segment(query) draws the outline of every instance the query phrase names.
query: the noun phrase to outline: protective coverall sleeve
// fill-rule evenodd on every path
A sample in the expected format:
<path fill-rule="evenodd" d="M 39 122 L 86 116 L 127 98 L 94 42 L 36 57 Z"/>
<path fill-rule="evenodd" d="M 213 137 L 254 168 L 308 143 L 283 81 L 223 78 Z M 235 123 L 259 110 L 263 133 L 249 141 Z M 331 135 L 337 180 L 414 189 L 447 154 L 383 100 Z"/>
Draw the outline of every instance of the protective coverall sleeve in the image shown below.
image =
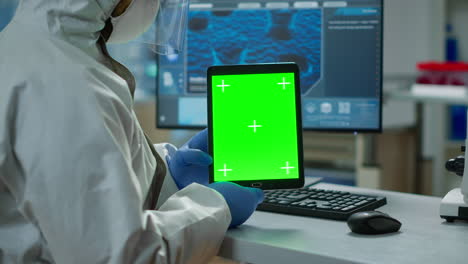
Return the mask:
<path fill-rule="evenodd" d="M 157 208 L 160 208 L 161 206 L 168 198 L 179 190 L 171 174 L 169 169 L 167 169 L 167 174 L 166 176 L 158 199 Z M 163 143 L 161 144 L 154 144 L 154 147 L 165 163 L 166 168 L 168 168 L 168 165 L 166 161 L 166 157 L 169 155 L 168 150 L 169 145 L 170 147 L 174 148 L 176 147 L 171 144 L 167 143 Z"/>
<path fill-rule="evenodd" d="M 73 74 L 63 73 L 56 83 L 52 82 L 42 85 L 52 87 L 47 93 L 42 89 L 25 89 L 19 97 L 15 128 L 17 132 L 14 149 L 26 176 L 21 212 L 39 228 L 55 263 L 205 263 L 216 254 L 231 220 L 229 209 L 223 197 L 214 190 L 197 184 L 193 184 L 169 197 L 157 211 L 143 211 L 142 206 L 148 181 L 144 176 L 136 175 L 132 165 L 132 140 L 135 128 L 132 110 L 113 92 L 100 89 L 99 81 L 88 80 L 93 76 L 82 76 L 78 78 Z M 59 99 L 50 100 L 46 94 L 51 92 Z M 37 84 L 41 84 L 41 80 L 32 80 Z"/>

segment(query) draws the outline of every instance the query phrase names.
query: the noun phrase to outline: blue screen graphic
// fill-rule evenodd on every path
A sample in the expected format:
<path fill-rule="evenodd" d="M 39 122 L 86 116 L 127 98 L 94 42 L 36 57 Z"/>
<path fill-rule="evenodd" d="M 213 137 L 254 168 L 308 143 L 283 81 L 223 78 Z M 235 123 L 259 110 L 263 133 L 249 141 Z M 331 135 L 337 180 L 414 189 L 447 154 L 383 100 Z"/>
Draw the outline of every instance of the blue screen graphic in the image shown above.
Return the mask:
<path fill-rule="evenodd" d="M 221 11 L 191 11 L 189 17 L 189 26 L 187 47 L 188 60 L 187 64 L 189 80 L 189 90 L 191 80 L 197 81 L 201 77 L 205 77 L 207 67 L 215 65 L 261 63 L 284 62 L 296 62 L 301 70 L 301 88 L 303 93 L 307 92 L 320 79 L 321 63 L 321 43 L 322 13 L 320 9 L 313 10 L 243 10 Z"/>

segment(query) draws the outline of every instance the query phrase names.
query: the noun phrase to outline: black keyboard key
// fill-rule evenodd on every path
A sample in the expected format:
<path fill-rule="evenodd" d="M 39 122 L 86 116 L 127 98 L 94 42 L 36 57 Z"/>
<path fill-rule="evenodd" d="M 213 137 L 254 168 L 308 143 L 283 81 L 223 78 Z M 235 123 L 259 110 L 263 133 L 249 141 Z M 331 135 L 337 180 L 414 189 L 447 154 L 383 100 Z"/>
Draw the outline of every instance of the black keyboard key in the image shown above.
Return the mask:
<path fill-rule="evenodd" d="M 356 206 L 358 206 L 366 204 L 368 201 L 360 201 L 360 202 L 353 204 Z"/>
<path fill-rule="evenodd" d="M 330 206 L 318 205 L 317 208 L 320 209 L 326 210 L 331 209 L 333 208 Z"/>
<path fill-rule="evenodd" d="M 308 194 L 294 194 L 286 196 L 286 198 L 293 199 L 302 199 L 308 197 Z"/>
<path fill-rule="evenodd" d="M 291 201 L 294 199 L 290 199 L 285 197 L 277 197 L 276 200 L 283 201 Z"/>

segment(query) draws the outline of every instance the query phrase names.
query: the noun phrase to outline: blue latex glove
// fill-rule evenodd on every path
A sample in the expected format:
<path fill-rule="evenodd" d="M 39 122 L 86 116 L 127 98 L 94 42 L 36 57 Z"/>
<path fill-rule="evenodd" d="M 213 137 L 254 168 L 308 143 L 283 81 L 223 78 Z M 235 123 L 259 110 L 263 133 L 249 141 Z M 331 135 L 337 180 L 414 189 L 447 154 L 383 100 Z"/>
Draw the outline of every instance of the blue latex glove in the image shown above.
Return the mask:
<path fill-rule="evenodd" d="M 262 203 L 264 198 L 264 194 L 262 190 L 255 188 L 243 187 L 234 183 L 226 182 L 216 182 L 207 186 L 221 193 L 226 201 L 229 207 L 232 217 L 230 228 L 238 226 L 245 222 L 252 214 L 255 210 L 258 204 Z"/>
<path fill-rule="evenodd" d="M 209 166 L 212 162 L 212 158 L 207 152 L 208 130 L 206 129 L 197 134 L 193 137 L 179 149 L 169 146 L 168 149 L 169 154 L 166 158 L 170 172 L 179 189 L 182 189 L 194 182 L 205 185 L 209 183 L 209 178 L 208 174 Z"/>

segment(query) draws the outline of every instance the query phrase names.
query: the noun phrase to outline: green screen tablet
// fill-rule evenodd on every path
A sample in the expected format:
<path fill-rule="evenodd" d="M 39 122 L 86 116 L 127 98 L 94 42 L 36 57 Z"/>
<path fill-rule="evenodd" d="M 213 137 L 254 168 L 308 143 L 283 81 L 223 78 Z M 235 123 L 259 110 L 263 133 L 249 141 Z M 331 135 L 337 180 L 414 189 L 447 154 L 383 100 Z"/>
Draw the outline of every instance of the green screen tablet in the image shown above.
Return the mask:
<path fill-rule="evenodd" d="M 246 186 L 251 186 L 266 189 L 295 188 L 302 187 L 304 183 L 302 160 L 302 134 L 299 75 L 298 66 L 293 63 L 281 63 L 279 64 L 265 64 L 222 66 L 213 66 L 208 69 L 208 115 L 209 137 L 209 151 L 213 158 L 213 163 L 210 169 L 210 182 L 228 181 L 233 182 Z"/>

